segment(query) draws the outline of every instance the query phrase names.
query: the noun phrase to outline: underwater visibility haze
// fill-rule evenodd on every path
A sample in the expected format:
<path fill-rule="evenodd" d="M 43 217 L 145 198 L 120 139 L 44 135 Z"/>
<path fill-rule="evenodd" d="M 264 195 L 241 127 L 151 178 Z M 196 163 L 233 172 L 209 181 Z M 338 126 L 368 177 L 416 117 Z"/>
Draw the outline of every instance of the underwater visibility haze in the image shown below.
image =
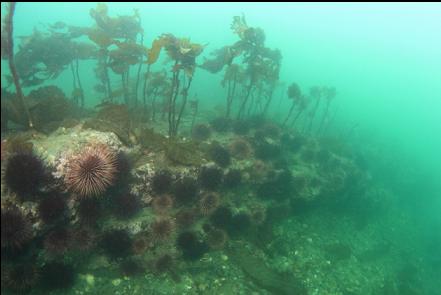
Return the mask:
<path fill-rule="evenodd" d="M 1 292 L 5 294 L 250 294 L 433 295 L 441 291 L 441 5 L 437 3 L 25 3 L 1 3 Z"/>

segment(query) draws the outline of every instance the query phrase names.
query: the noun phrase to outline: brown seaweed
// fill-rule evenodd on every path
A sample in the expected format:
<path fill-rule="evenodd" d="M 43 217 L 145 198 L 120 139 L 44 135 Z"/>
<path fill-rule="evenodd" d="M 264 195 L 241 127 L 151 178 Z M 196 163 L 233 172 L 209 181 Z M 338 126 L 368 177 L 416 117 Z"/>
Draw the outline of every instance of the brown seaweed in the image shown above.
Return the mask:
<path fill-rule="evenodd" d="M 307 294 L 306 289 L 298 278 L 291 276 L 288 278 L 279 274 L 272 269 L 266 266 L 265 262 L 260 259 L 243 245 L 237 245 L 229 248 L 229 254 L 233 262 L 237 264 L 242 269 L 246 276 L 258 286 L 274 294 L 299 295 Z"/>

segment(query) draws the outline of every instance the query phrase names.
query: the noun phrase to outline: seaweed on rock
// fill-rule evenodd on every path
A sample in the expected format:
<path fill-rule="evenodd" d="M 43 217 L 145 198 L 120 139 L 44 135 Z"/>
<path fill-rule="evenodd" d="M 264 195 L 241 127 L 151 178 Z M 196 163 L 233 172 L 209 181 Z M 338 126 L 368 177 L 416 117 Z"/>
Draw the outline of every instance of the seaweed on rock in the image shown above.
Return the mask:
<path fill-rule="evenodd" d="M 293 276 L 288 279 L 266 266 L 265 262 L 258 258 L 258 256 L 250 252 L 247 248 L 242 245 L 236 245 L 233 247 L 229 247 L 229 254 L 231 258 L 244 272 L 249 279 L 262 288 L 272 293 L 286 295 L 290 294 L 303 295 L 307 295 L 307 289 L 299 279 Z"/>

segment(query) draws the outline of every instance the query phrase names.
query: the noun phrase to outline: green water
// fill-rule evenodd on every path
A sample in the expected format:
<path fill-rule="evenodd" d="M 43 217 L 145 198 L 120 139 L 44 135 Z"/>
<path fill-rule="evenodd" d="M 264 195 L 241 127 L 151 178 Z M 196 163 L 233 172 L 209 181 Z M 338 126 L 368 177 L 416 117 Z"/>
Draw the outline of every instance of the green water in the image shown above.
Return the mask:
<path fill-rule="evenodd" d="M 98 225 L 93 228 L 97 246 L 82 253 L 69 248 L 63 256 L 51 255 L 45 247 L 48 233 L 54 228 L 78 229 L 75 209 L 79 203 L 68 184 L 59 186 L 60 179 L 41 186 L 44 194 L 56 187 L 70 203 L 64 221 L 48 225 L 38 221 L 39 194 L 32 190 L 33 198 L 12 197 L 11 181 L 2 179 L 2 222 L 8 208 L 17 207 L 31 217 L 34 233 L 30 249 L 16 260 L 2 255 L 2 286 L 9 284 L 5 292 L 30 292 L 31 294 L 437 294 L 441 288 L 441 5 L 439 3 L 107 3 L 108 15 L 115 20 L 119 15 L 133 16 L 135 8 L 143 33 L 137 33 L 133 41 L 145 47 L 140 59 L 130 66 L 125 78 L 108 67 L 108 82 L 116 93 L 111 98 L 107 90 L 97 91 L 98 45 L 92 41 L 90 30 L 73 40 L 94 46 L 94 57 L 79 60 L 74 81 L 70 62 L 61 66 L 57 77 L 44 77 L 38 85 L 26 85 L 26 79 L 21 79 L 26 104 L 37 125 L 32 131 L 27 130 L 24 108 L 13 108 L 16 89 L 10 79 L 10 69 L 6 58 L 2 62 L 2 171 L 7 171 L 15 151 L 3 146 L 15 136 L 23 135 L 52 173 L 62 152 L 76 145 L 74 137 L 60 135 L 78 134 L 78 144 L 88 141 L 90 134 L 79 133 L 85 121 L 96 131 L 112 131 L 120 142 L 116 148 L 128 154 L 134 163 L 128 172 L 133 178 L 121 180 L 141 202 L 134 217 L 118 219 L 118 188 L 101 193 L 104 207 Z M 266 36 L 262 48 L 278 49 L 282 56 L 273 86 L 260 75 L 251 89 L 248 113 L 239 113 L 253 72 L 251 69 L 233 99 L 230 122 L 239 118 L 251 126 L 248 134 L 222 131 L 211 120 L 225 116 L 227 88 L 221 85 L 228 63 L 214 74 L 203 68 L 203 62 L 214 57 L 211 53 L 224 46 L 233 46 L 241 37 L 230 28 L 234 16 L 244 17 L 241 22 L 248 28 L 261 28 Z M 172 83 L 173 59 L 164 48 L 148 71 L 146 53 L 153 41 L 164 33 L 188 39 L 203 51 L 195 59 L 192 75 L 180 70 L 181 88 L 191 79 L 187 102 L 177 134 L 171 134 L 164 105 L 157 107 L 155 121 L 150 106 L 143 107 L 143 79 L 148 74 L 164 70 L 166 83 Z M 226 206 L 237 216 L 244 212 L 251 216 L 255 208 L 264 208 L 267 218 L 243 231 L 221 228 L 230 235 L 228 245 L 213 246 L 197 259 L 186 259 L 190 254 L 179 247 L 179 238 L 184 231 L 176 218 L 181 211 L 197 206 L 207 192 L 215 191 L 220 207 Z M 90 13 L 98 3 L 17 3 L 13 20 L 14 57 L 21 76 L 33 60 L 23 60 L 17 52 L 30 43 L 28 36 L 38 32 L 58 34 L 71 26 L 93 29 L 99 25 Z M 176 227 L 171 237 L 140 252 L 113 259 L 107 257 L 102 245 L 106 231 L 139 226 L 138 232 L 128 231 L 131 240 L 145 233 L 148 240 L 154 219 L 170 217 Z M 80 79 L 84 105 L 77 103 L 65 113 L 51 109 L 55 103 L 47 104 L 47 113 L 28 93 L 44 86 L 55 85 L 64 93 L 66 101 L 74 105 L 73 91 Z M 201 186 L 200 172 L 212 159 L 225 175 L 234 168 L 247 176 L 235 189 L 227 185 L 214 188 Z M 174 177 L 164 190 L 173 197 L 173 209 L 164 216 L 153 210 L 150 202 L 164 193 L 150 192 L 152 177 L 158 170 L 170 170 Z M 46 289 L 45 265 L 56 260 L 73 267 L 74 282 L 66 288 Z M 283 124 L 293 100 L 287 96 L 289 86 L 295 83 L 309 103 L 295 125 Z M 208 213 L 198 217 L 196 223 L 187 229 L 199 235 L 192 248 L 204 247 L 216 226 Z M 185 175 L 199 179 L 196 197 L 182 206 L 174 188 Z M 314 86 L 335 87 L 336 91 L 328 112 L 325 111 L 325 93 L 310 126 L 310 116 L 315 102 L 309 89 Z M 28 259 L 38 275 L 22 284 L 28 286 L 24 291 L 11 282 L 11 270 L 17 270 Z M 119 113 L 100 116 L 98 105 L 105 102 L 128 107 L 128 118 L 115 118 Z M 243 157 L 234 155 L 232 145 L 238 137 L 250 143 L 252 153 Z M 158 258 L 168 253 L 175 261 L 171 267 L 159 275 L 155 267 Z M 217 162 L 216 143 L 230 151 L 234 159 L 226 164 Z M 192 127 L 201 124 L 210 128 L 211 138 L 192 138 Z M 259 99 L 268 99 L 258 87 L 260 81 L 273 96 L 264 115 Z M 247 67 L 246 50 L 239 52 L 233 63 Z M 143 266 L 140 274 L 128 275 L 136 266 L 123 263 L 134 259 Z M 2 225 L 2 252 L 9 250 Z M 140 61 L 143 62 L 137 91 L 134 90 Z M 157 103 L 169 98 L 168 92 L 158 94 Z M 186 93 L 177 92 L 178 108 Z M 49 26 L 62 20 L 60 31 Z M 152 127 L 158 138 L 143 132 Z M 99 127 L 95 118 L 110 120 Z M 198 100 L 197 115 L 190 100 Z M 2 2 L 2 21 L 8 13 Z M 51 56 L 37 56 L 36 59 L 51 60 Z M 56 113 L 66 117 L 51 121 Z M 287 143 L 284 138 L 294 138 L 296 142 Z M 4 32 L 2 24 L 2 56 Z"/>

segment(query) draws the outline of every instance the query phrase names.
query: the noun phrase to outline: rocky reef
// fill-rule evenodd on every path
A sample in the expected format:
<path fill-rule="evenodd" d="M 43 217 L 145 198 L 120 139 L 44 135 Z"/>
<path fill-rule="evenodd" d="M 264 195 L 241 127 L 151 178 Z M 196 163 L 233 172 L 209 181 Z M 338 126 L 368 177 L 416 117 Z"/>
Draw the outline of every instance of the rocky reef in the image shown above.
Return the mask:
<path fill-rule="evenodd" d="M 291 218 L 305 214 L 306 209 L 341 203 L 358 202 L 358 196 L 369 178 L 356 164 L 352 154 L 343 148 L 332 147 L 315 138 L 274 131 L 279 127 L 269 120 L 260 126 L 249 125 L 249 135 L 239 136 L 232 131 L 215 132 L 213 137 L 181 140 L 161 136 L 161 130 L 137 129 L 128 131 L 133 134 L 131 142 L 123 141 L 116 132 L 106 132 L 93 129 L 88 118 L 71 127 L 60 127 L 48 135 L 36 132 L 26 135 L 6 137 L 2 145 L 3 168 L 2 203 L 2 223 L 17 230 L 17 235 L 2 234 L 2 251 L 6 273 L 13 272 L 15 265 L 22 265 L 22 258 L 34 257 L 26 260 L 38 275 L 29 288 L 40 288 L 39 284 L 51 285 L 51 281 L 41 282 L 43 273 L 59 270 L 69 272 L 70 280 L 48 288 L 61 289 L 72 288 L 78 292 L 107 292 L 116 287 L 123 294 L 134 288 L 140 293 L 147 292 L 165 280 L 171 280 L 173 289 L 162 288 L 164 294 L 203 292 L 215 293 L 230 292 L 232 287 L 248 292 L 257 287 L 267 293 L 286 294 L 306 294 L 310 284 L 306 268 L 296 255 L 294 262 L 280 262 L 274 249 L 284 236 L 278 234 L 278 227 Z M 353 254 L 349 248 L 329 243 L 322 251 L 331 260 L 348 260 Z M 23 187 L 14 184 L 21 181 L 35 181 L 34 189 L 23 195 Z M 295 241 L 293 250 L 296 254 L 310 238 L 299 236 Z M 29 166 L 28 161 L 38 161 L 38 167 L 31 171 L 24 171 L 16 165 Z M 4 277 L 8 291 L 15 289 L 12 274 Z M 23 154 L 32 155 L 32 159 L 17 157 Z M 232 275 L 240 286 L 231 283 Z M 254 287 L 248 285 L 245 281 L 251 281 Z"/>
<path fill-rule="evenodd" d="M 92 25 L 87 27 L 72 26 L 60 22 L 26 37 L 14 56 L 12 43 L 12 20 L 15 4 L 11 4 L 2 28 L 2 58 L 8 60 L 13 75 L 8 86 L 2 87 L 1 190 L 1 281 L 2 294 L 398 294 L 430 294 L 425 290 L 439 290 L 439 284 L 426 289 L 420 276 L 434 274 L 439 266 L 439 239 L 430 244 L 434 272 L 423 273 L 416 244 L 418 230 L 409 217 L 393 207 L 400 201 L 395 192 L 373 174 L 381 165 L 376 148 L 360 147 L 344 136 L 332 131 L 336 88 L 329 86 L 313 86 L 307 92 L 294 81 L 285 89 L 279 79 L 282 56 L 279 50 L 267 47 L 264 29 L 249 25 L 243 15 L 234 17 L 231 25 L 236 41 L 215 51 L 201 63 L 198 59 L 207 46 L 167 33 L 156 37 L 149 47 L 145 46 L 139 10 L 130 15 L 111 16 L 105 3 L 90 10 Z M 204 70 L 214 74 L 223 72 L 221 83 L 227 94 L 222 108 L 213 107 L 211 97 L 201 98 L 211 102 L 209 108 L 202 108 L 193 89 L 195 72 Z M 83 90 L 79 68 L 85 60 L 97 62 L 92 70 L 96 84 L 92 93 Z M 71 95 L 52 83 L 64 71 L 70 71 L 73 87 Z M 286 115 L 278 114 L 284 98 L 288 106 Z M 278 110 L 274 105 L 275 92 L 281 94 Z M 166 67 L 156 62 L 163 59 Z"/>

